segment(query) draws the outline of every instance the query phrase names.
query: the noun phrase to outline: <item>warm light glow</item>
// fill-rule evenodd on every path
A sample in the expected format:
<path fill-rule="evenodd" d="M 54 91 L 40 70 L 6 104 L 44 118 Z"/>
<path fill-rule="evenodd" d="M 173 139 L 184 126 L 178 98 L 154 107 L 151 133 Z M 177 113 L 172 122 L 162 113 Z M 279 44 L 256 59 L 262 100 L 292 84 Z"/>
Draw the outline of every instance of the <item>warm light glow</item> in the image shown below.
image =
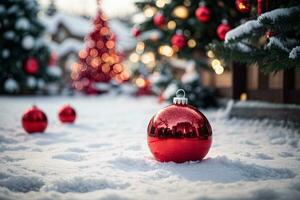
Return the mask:
<path fill-rule="evenodd" d="M 101 57 L 101 59 L 105 62 L 107 62 L 107 60 L 109 56 L 109 54 L 107 53 L 103 53 Z"/>
<path fill-rule="evenodd" d="M 168 22 L 167 25 L 168 29 L 170 30 L 174 30 L 176 27 L 176 22 L 172 20 Z"/>
<path fill-rule="evenodd" d="M 135 63 L 139 61 L 140 57 L 137 53 L 132 53 L 131 55 L 130 53 L 129 60 L 134 63 Z"/>
<path fill-rule="evenodd" d="M 244 10 L 247 9 L 246 5 L 245 4 L 241 2 L 241 3 L 238 4 L 238 6 L 240 10 Z"/>
<path fill-rule="evenodd" d="M 170 57 L 174 54 L 174 52 L 172 48 L 173 47 L 171 47 L 167 45 L 164 45 L 160 46 L 158 50 L 160 54 L 165 56 Z"/>
<path fill-rule="evenodd" d="M 221 62 L 217 59 L 213 59 L 211 63 L 214 70 L 217 66 L 221 65 Z"/>
<path fill-rule="evenodd" d="M 109 64 L 105 63 L 104 63 L 101 68 L 104 73 L 109 73 L 110 69 L 110 68 Z"/>
<path fill-rule="evenodd" d="M 137 86 L 141 88 L 145 86 L 146 85 L 146 81 L 142 78 L 140 77 L 138 78 L 137 78 L 135 82 Z"/>
<path fill-rule="evenodd" d="M 148 53 L 144 53 L 141 57 L 141 61 L 146 64 L 148 64 L 155 61 L 155 56 L 153 52 L 146 52 Z"/>
<path fill-rule="evenodd" d="M 145 16 L 151 18 L 149 17 L 153 17 L 156 13 L 157 12 L 156 8 L 152 7 L 147 7 L 146 9 L 145 7 L 144 14 Z"/>
<path fill-rule="evenodd" d="M 100 30 L 100 34 L 103 36 L 110 34 L 109 33 L 109 29 L 106 27 L 102 27 Z"/>
<path fill-rule="evenodd" d="M 223 73 L 224 71 L 224 67 L 220 65 L 217 65 L 214 69 L 216 74 L 219 75 Z"/>
<path fill-rule="evenodd" d="M 79 56 L 81 59 L 85 59 L 87 57 L 88 53 L 87 54 L 86 50 L 82 50 L 79 52 Z"/>
<path fill-rule="evenodd" d="M 122 72 L 123 70 L 123 66 L 120 64 L 116 64 L 113 66 L 113 70 L 116 74 Z"/>
<path fill-rule="evenodd" d="M 189 13 L 188 9 L 184 6 L 177 6 L 173 11 L 173 15 L 177 17 L 182 19 L 186 19 L 189 15 Z"/>
<path fill-rule="evenodd" d="M 101 61 L 99 57 L 95 57 L 97 58 L 93 58 L 91 62 L 92 67 L 97 68 L 101 63 Z"/>
<path fill-rule="evenodd" d="M 207 56 L 210 58 L 214 58 L 215 56 L 212 50 L 210 50 L 207 52 Z"/>
<path fill-rule="evenodd" d="M 188 39 L 187 45 L 188 43 L 188 47 L 193 48 L 197 45 L 196 41 L 194 39 L 190 39 L 189 41 Z"/>
<path fill-rule="evenodd" d="M 110 40 L 111 41 L 107 41 L 106 43 L 106 47 L 109 49 L 110 49 L 114 48 L 115 44 L 115 42 L 114 42 Z"/>
<path fill-rule="evenodd" d="M 90 52 L 90 56 L 95 57 L 98 55 L 98 51 L 95 49 L 91 49 Z"/>
<path fill-rule="evenodd" d="M 240 96 L 240 100 L 242 101 L 246 101 L 247 99 L 247 93 L 242 93 Z"/>
<path fill-rule="evenodd" d="M 160 8 L 163 8 L 165 6 L 166 2 L 165 0 L 157 0 L 156 2 L 156 6 Z"/>
<path fill-rule="evenodd" d="M 138 42 L 136 46 L 136 51 L 139 55 L 140 54 L 144 52 L 145 45 L 144 42 Z"/>

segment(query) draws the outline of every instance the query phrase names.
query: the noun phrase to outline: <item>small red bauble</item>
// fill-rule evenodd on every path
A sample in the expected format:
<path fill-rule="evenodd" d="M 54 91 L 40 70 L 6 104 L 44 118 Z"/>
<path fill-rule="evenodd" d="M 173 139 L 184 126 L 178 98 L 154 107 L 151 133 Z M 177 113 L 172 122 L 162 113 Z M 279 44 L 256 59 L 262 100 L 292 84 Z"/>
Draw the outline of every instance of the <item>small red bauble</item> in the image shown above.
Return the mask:
<path fill-rule="evenodd" d="M 209 150 L 212 142 L 212 132 L 210 124 L 205 116 L 195 108 L 187 104 L 187 99 L 184 97 L 175 97 L 173 105 L 168 106 L 160 111 L 150 120 L 147 131 L 148 135 L 148 145 L 156 160 L 163 162 L 174 161 L 172 162 L 180 163 L 188 161 L 194 161 L 201 160 L 205 157 Z"/>
<path fill-rule="evenodd" d="M 141 32 L 139 28 L 135 27 L 132 29 L 132 35 L 136 38 L 140 36 Z"/>
<path fill-rule="evenodd" d="M 220 24 L 217 28 L 217 34 L 220 40 L 224 40 L 227 32 L 230 31 L 231 27 L 226 23 L 224 23 Z"/>
<path fill-rule="evenodd" d="M 39 65 L 37 59 L 31 57 L 29 58 L 25 61 L 25 62 L 23 67 L 25 72 L 28 74 L 34 75 L 34 74 L 38 73 L 39 69 Z"/>
<path fill-rule="evenodd" d="M 66 105 L 64 106 L 60 109 L 58 114 L 59 118 L 59 120 L 63 123 L 74 123 L 74 122 L 76 118 L 76 113 L 74 109 L 69 105 Z"/>
<path fill-rule="evenodd" d="M 196 17 L 199 21 L 204 23 L 209 21 L 210 19 L 211 13 L 210 9 L 209 9 L 205 6 L 201 6 L 196 10 L 195 15 Z"/>
<path fill-rule="evenodd" d="M 165 25 L 166 21 L 165 16 L 163 14 L 159 13 L 155 15 L 153 19 L 154 24 L 159 27 L 161 27 Z"/>
<path fill-rule="evenodd" d="M 184 35 L 180 33 L 176 33 L 176 34 L 172 36 L 171 41 L 172 46 L 174 46 L 178 48 L 179 49 L 181 49 L 185 47 L 186 45 L 186 39 Z"/>
<path fill-rule="evenodd" d="M 26 132 L 29 133 L 40 133 L 44 132 L 47 126 L 48 122 L 45 113 L 35 106 L 34 106 L 28 110 L 23 114 L 22 121 L 22 125 Z"/>
<path fill-rule="evenodd" d="M 251 4 L 250 4 L 249 0 L 236 0 L 235 3 L 237 10 L 242 13 L 249 13 L 251 8 Z"/>

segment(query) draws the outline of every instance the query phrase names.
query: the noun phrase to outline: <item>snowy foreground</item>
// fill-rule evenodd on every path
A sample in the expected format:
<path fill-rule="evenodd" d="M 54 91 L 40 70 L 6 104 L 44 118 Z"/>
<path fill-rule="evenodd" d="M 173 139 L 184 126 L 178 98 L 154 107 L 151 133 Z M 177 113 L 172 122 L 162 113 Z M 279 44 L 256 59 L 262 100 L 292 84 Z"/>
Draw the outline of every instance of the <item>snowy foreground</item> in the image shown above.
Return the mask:
<path fill-rule="evenodd" d="M 126 97 L 76 97 L 72 99 L 65 97 L 32 98 L 21 98 L 0 97 L 0 199 L 154 199 L 293 199 L 300 199 L 300 134 L 298 129 L 285 128 L 279 123 L 264 121 L 235 119 L 226 119 L 223 111 L 204 111 L 213 128 L 213 145 L 207 157 L 201 162 L 195 162 L 179 164 L 171 163 L 160 163 L 154 160 L 147 146 L 146 139 L 146 131 L 147 125 L 152 115 L 165 105 L 158 104 L 156 98 L 145 98 L 137 99 Z M 23 131 L 20 120 L 23 112 L 35 102 L 47 113 L 49 124 L 45 134 L 28 135 Z M 63 125 L 58 122 L 57 117 L 58 108 L 66 103 L 71 103 L 76 109 L 78 113 L 78 119 L 74 125 Z"/>

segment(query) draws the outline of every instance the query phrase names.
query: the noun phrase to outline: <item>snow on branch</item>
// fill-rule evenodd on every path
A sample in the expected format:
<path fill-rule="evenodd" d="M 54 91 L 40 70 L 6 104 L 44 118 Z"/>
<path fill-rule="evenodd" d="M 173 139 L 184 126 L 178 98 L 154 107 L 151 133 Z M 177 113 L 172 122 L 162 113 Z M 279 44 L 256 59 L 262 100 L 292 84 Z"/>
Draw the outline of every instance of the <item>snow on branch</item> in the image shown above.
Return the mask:
<path fill-rule="evenodd" d="M 267 45 L 268 48 L 277 47 L 282 50 L 287 52 L 290 50 L 288 50 L 280 39 L 276 37 L 270 37 L 269 39 L 269 43 Z"/>
<path fill-rule="evenodd" d="M 297 7 L 284 8 L 276 9 L 269 12 L 267 12 L 258 17 L 258 22 L 260 22 L 260 23 L 265 20 L 270 20 L 273 24 L 278 18 L 283 17 L 287 17 L 296 12 L 300 12 L 300 6 L 295 6 Z"/>
<path fill-rule="evenodd" d="M 297 46 L 291 50 L 289 56 L 290 59 L 295 59 L 299 58 L 300 52 L 300 46 Z"/>
<path fill-rule="evenodd" d="M 231 40 L 237 39 L 238 38 L 245 34 L 247 34 L 251 32 L 255 29 L 261 28 L 263 26 L 255 20 L 251 20 L 233 29 L 227 33 L 225 39 L 225 43 L 227 43 Z"/>

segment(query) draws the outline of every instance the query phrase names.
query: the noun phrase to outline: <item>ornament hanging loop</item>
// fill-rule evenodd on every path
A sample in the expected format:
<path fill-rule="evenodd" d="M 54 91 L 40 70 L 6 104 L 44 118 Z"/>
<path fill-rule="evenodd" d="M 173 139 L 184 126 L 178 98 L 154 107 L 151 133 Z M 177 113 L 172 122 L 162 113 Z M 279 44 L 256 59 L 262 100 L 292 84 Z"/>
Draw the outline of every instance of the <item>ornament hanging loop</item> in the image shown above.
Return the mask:
<path fill-rule="evenodd" d="M 188 100 L 185 96 L 185 91 L 182 89 L 178 89 L 176 93 L 176 97 L 173 98 L 173 104 L 179 104 L 184 105 L 188 104 Z"/>

